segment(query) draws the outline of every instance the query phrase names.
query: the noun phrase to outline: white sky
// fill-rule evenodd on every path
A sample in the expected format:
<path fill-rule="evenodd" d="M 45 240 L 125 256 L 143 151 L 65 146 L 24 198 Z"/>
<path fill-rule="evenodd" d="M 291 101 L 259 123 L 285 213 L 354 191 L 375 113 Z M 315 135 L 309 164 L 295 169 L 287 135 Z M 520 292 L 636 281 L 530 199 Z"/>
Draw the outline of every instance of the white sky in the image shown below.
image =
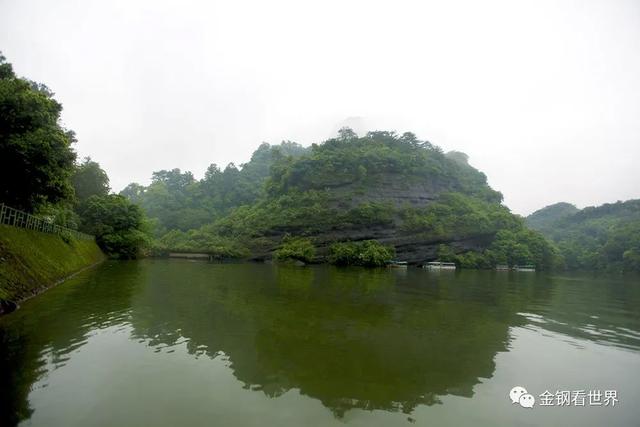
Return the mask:
<path fill-rule="evenodd" d="M 426 1 L 208 1 L 94 1 L 0 0 L 0 48 L 19 74 L 48 85 L 64 105 L 64 124 L 77 132 L 79 156 L 89 155 L 106 169 L 117 192 L 130 182 L 148 183 L 152 171 L 177 167 L 201 177 L 209 164 L 244 163 L 259 143 L 290 139 L 305 145 L 331 137 L 342 123 L 354 123 L 357 131 L 378 129 L 412 132 L 446 149 L 467 152 L 472 164 L 487 174 L 490 184 L 505 195 L 505 202 L 515 213 L 526 214 L 551 203 L 564 200 L 582 206 L 640 197 L 640 0 Z"/>

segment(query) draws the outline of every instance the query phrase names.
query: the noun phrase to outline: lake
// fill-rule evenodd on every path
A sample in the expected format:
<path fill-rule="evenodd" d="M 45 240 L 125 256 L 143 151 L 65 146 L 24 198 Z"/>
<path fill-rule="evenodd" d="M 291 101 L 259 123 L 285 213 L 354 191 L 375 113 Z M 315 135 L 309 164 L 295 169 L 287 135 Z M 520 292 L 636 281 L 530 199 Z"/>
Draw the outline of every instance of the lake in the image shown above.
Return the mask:
<path fill-rule="evenodd" d="M 126 262 L 109 261 L 76 277 L 27 302 L 17 311 L 0 319 L 0 425 L 53 426 L 428 426 L 627 426 L 640 425 L 640 281 L 638 276 L 608 276 L 480 271 L 432 272 L 419 269 L 370 269 L 317 266 L 300 267 L 242 263 L 233 264 L 154 259 Z M 523 386 L 536 400 L 532 409 L 512 402 L 508 395 L 514 386 Z"/>

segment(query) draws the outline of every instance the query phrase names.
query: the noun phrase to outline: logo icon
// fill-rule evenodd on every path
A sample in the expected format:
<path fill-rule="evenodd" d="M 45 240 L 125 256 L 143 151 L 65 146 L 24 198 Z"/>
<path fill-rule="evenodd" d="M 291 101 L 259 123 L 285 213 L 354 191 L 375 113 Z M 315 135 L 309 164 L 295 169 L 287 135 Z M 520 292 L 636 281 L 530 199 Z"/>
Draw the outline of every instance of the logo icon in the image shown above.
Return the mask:
<path fill-rule="evenodd" d="M 509 393 L 509 397 L 512 403 L 513 404 L 518 403 L 521 407 L 528 408 L 533 408 L 535 403 L 535 399 L 533 395 L 529 394 L 525 388 L 520 386 L 516 386 L 511 389 Z"/>

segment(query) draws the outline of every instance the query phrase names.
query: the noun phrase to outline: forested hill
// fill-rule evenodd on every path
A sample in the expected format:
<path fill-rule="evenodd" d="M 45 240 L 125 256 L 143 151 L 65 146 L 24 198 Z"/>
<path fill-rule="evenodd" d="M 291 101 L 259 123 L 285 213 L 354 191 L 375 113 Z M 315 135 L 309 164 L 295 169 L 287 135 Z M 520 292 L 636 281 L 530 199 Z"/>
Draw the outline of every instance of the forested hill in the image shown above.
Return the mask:
<path fill-rule="evenodd" d="M 276 161 L 285 157 L 296 158 L 307 152 L 307 149 L 296 143 L 285 141 L 275 147 L 263 142 L 253 154 L 249 162 L 238 167 L 231 162 L 222 171 L 217 164 L 210 164 L 202 180 L 196 180 L 190 171 L 183 172 L 179 169 L 155 171 L 152 176 L 152 183 L 146 187 L 136 183 L 129 184 L 120 194 L 140 205 L 155 222 L 156 234 L 160 236 L 171 230 L 190 230 L 212 222 L 230 212 L 233 208 L 254 203 L 262 195 L 265 182 L 269 175 L 271 166 Z"/>
<path fill-rule="evenodd" d="M 640 200 L 628 200 L 630 201 L 607 204 L 596 207 L 588 207 L 580 210 L 567 203 L 558 203 L 539 210 L 527 217 L 526 222 L 532 228 L 538 230 L 550 239 L 556 242 L 562 253 L 568 268 L 576 269 L 621 270 L 640 271 Z"/>
<path fill-rule="evenodd" d="M 529 215 L 526 219 L 527 225 L 531 228 L 541 232 L 546 231 L 550 231 L 554 228 L 556 223 L 560 220 L 570 216 L 578 212 L 579 210 L 575 205 L 564 202 L 560 202 L 555 204 L 544 207 Z"/>
<path fill-rule="evenodd" d="M 239 168 L 229 165 L 222 171 L 212 164 L 202 180 L 195 180 L 191 173 L 177 170 L 155 172 L 150 187 L 131 184 L 121 193 L 143 207 L 156 221 L 160 245 L 169 250 L 202 250 L 222 256 L 247 256 L 253 258 L 289 257 L 309 261 L 340 259 L 365 252 L 388 259 L 394 251 L 397 259 L 420 263 L 434 259 L 451 260 L 468 267 L 489 267 L 497 263 L 519 264 L 535 263 L 541 268 L 550 267 L 556 260 L 554 249 L 538 234 L 526 228 L 522 219 L 512 214 L 501 203 L 502 195 L 488 186 L 485 175 L 469 165 L 465 154 L 457 152 L 445 153 L 439 148 L 408 133 L 399 136 L 392 132 L 370 132 L 361 138 L 349 129 L 342 129 L 337 137 L 307 148 L 288 142 L 275 146 L 261 145 L 248 163 Z"/>

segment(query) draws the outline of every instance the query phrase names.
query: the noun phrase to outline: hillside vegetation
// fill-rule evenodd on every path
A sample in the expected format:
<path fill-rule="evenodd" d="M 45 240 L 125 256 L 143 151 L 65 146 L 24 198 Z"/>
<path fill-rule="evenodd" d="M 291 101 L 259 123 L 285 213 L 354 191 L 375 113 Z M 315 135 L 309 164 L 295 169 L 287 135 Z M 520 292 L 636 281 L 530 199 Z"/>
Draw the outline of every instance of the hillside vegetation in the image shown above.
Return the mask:
<path fill-rule="evenodd" d="M 557 244 L 563 254 L 567 267 L 571 269 L 613 270 L 640 271 L 640 200 L 628 200 L 630 201 L 607 204 L 596 207 L 590 207 L 580 210 L 564 202 L 546 207 L 530 215 L 527 219 L 527 224 L 532 228 L 538 230 Z"/>
<path fill-rule="evenodd" d="M 226 215 L 235 207 L 253 203 L 261 196 L 265 181 L 269 176 L 271 165 L 279 159 L 285 156 L 297 157 L 306 152 L 305 148 L 298 144 L 290 142 L 284 142 L 276 147 L 264 143 L 254 152 L 250 161 L 238 168 L 232 162 L 222 170 L 215 164 L 210 165 L 202 180 L 196 180 L 191 172 L 183 172 L 179 169 L 155 171 L 152 176 L 152 183 L 146 187 L 136 183 L 130 184 L 119 193 L 142 207 L 147 214 L 155 221 L 155 230 L 157 237 L 171 230 L 187 230 L 200 227 Z"/>
<path fill-rule="evenodd" d="M 579 210 L 576 206 L 569 203 L 561 202 L 543 208 L 538 210 L 527 217 L 526 220 L 527 225 L 531 228 L 543 232 L 552 231 L 558 221 L 573 215 L 579 211 Z"/>
<path fill-rule="evenodd" d="M 38 292 L 77 271 L 103 260 L 104 256 L 94 240 L 81 240 L 69 237 L 12 227 L 0 224 L 0 311 L 11 302 L 17 302 Z"/>
<path fill-rule="evenodd" d="M 468 164 L 466 155 L 458 152 L 445 153 L 439 148 L 408 133 L 399 136 L 392 132 L 371 132 L 360 138 L 349 129 L 343 129 L 337 137 L 306 149 L 290 141 L 277 146 L 261 145 L 249 162 L 238 169 L 231 165 L 222 172 L 213 164 L 201 181 L 196 181 L 191 173 L 177 170 L 156 172 L 149 188 L 133 184 L 121 193 L 142 206 L 157 223 L 159 247 L 169 250 L 204 251 L 224 257 L 245 257 L 264 259 L 291 252 L 283 247 L 302 238 L 313 247 L 314 261 L 338 259 L 333 254 L 342 249 L 337 243 L 375 241 L 388 249 L 377 252 L 415 263 L 437 259 L 452 260 L 466 267 L 490 267 L 497 263 L 521 264 L 534 262 L 541 268 L 548 268 L 559 261 L 555 250 L 541 235 L 525 228 L 523 221 L 501 204 L 502 195 L 488 186 L 485 175 Z"/>
<path fill-rule="evenodd" d="M 47 86 L 16 75 L 12 66 L 0 52 L 0 203 L 43 217 L 57 225 L 79 230 L 95 235 L 97 243 L 112 258 L 134 258 L 144 253 L 148 242 L 146 221 L 140 208 L 123 197 L 109 194 L 109 178 L 97 163 L 88 158 L 78 162 L 73 146 L 76 141 L 74 132 L 61 124 L 62 104 L 55 99 L 54 94 Z"/>

